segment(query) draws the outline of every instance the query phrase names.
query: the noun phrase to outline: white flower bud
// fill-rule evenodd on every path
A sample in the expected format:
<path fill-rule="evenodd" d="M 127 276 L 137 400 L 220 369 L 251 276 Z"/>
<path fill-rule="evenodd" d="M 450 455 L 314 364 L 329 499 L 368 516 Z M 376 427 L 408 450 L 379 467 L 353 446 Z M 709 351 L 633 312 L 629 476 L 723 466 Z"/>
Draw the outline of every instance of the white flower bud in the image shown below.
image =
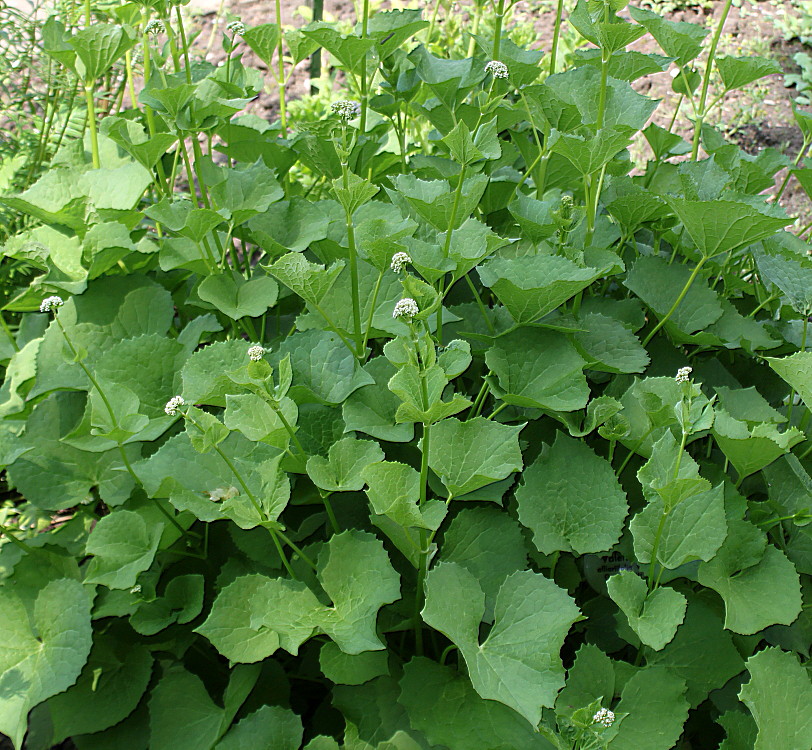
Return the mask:
<path fill-rule="evenodd" d="M 61 307 L 64 303 L 61 297 L 55 295 L 45 298 L 41 303 L 40 308 L 40 312 L 46 313 L 56 309 L 56 308 Z"/>
<path fill-rule="evenodd" d="M 678 383 L 684 383 L 689 381 L 691 372 L 693 367 L 687 366 L 685 367 L 679 368 L 675 377 L 675 381 Z"/>
<path fill-rule="evenodd" d="M 151 19 L 147 24 L 144 30 L 145 33 L 151 35 L 157 35 L 165 32 L 165 28 L 164 24 L 161 20 L 157 19 Z"/>
<path fill-rule="evenodd" d="M 406 265 L 411 264 L 412 260 L 408 253 L 404 252 L 397 252 L 392 256 L 390 268 L 396 273 L 400 273 L 404 269 Z"/>
<path fill-rule="evenodd" d="M 330 105 L 333 113 L 338 115 L 342 120 L 349 121 L 360 115 L 361 111 L 361 106 L 357 101 L 349 100 L 339 100 Z"/>
<path fill-rule="evenodd" d="M 496 60 L 488 62 L 485 66 L 485 71 L 491 74 L 495 78 L 500 79 L 504 79 L 508 78 L 509 73 L 507 65 L 502 62 Z"/>
<path fill-rule="evenodd" d="M 265 352 L 265 348 L 260 345 L 253 345 L 247 350 L 248 358 L 252 361 L 260 361 L 263 359 Z"/>
<path fill-rule="evenodd" d="M 245 31 L 245 25 L 240 21 L 232 21 L 226 26 L 226 30 L 234 36 L 242 36 Z"/>
<path fill-rule="evenodd" d="M 614 723 L 615 715 L 610 709 L 602 708 L 593 715 L 593 722 L 608 728 Z"/>
<path fill-rule="evenodd" d="M 394 308 L 393 315 L 394 318 L 406 318 L 411 319 L 420 312 L 417 304 L 413 298 L 403 298 L 397 302 Z"/>
<path fill-rule="evenodd" d="M 180 408 L 186 405 L 186 403 L 182 396 L 178 395 L 170 399 L 166 404 L 164 409 L 166 414 L 170 416 L 176 416 Z"/>

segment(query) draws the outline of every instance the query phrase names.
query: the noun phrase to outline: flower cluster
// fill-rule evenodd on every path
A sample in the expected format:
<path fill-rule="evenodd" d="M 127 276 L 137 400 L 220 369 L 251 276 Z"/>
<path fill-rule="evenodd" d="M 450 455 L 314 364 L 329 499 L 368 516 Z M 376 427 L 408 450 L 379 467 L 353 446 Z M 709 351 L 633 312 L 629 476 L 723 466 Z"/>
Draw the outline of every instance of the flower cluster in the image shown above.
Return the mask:
<path fill-rule="evenodd" d="M 157 19 L 151 19 L 147 24 L 144 30 L 145 34 L 157 35 L 165 32 L 165 25 L 161 20 Z"/>
<path fill-rule="evenodd" d="M 260 345 L 252 345 L 247 352 L 248 358 L 252 361 L 259 361 L 263 359 L 265 352 L 265 348 Z"/>
<path fill-rule="evenodd" d="M 232 21 L 226 26 L 226 30 L 234 36 L 242 36 L 245 31 L 245 25 L 240 21 Z"/>
<path fill-rule="evenodd" d="M 394 308 L 393 315 L 394 318 L 406 318 L 410 319 L 419 313 L 419 307 L 413 298 L 403 298 L 397 302 Z"/>
<path fill-rule="evenodd" d="M 339 100 L 331 104 L 331 109 L 333 113 L 338 115 L 342 120 L 349 121 L 360 115 L 361 110 L 361 106 L 357 101 L 349 100 Z"/>
<path fill-rule="evenodd" d="M 608 728 L 614 723 L 615 715 L 610 709 L 602 708 L 593 715 L 593 722 Z"/>
<path fill-rule="evenodd" d="M 500 79 L 504 79 L 508 78 L 509 73 L 507 65 L 502 62 L 496 60 L 488 62 L 485 66 L 485 71 L 491 74 L 495 78 Z"/>
<path fill-rule="evenodd" d="M 45 298 L 41 303 L 40 308 L 40 312 L 46 313 L 56 309 L 56 308 L 61 307 L 64 303 L 61 297 L 55 295 Z"/>
<path fill-rule="evenodd" d="M 675 377 L 675 381 L 678 383 L 684 383 L 689 381 L 691 372 L 693 367 L 687 366 L 685 367 L 679 368 Z"/>
<path fill-rule="evenodd" d="M 397 252 L 392 256 L 390 269 L 396 273 L 400 273 L 404 269 L 406 265 L 410 264 L 412 260 L 408 253 L 404 252 Z"/>
<path fill-rule="evenodd" d="M 164 411 L 168 416 L 176 416 L 180 408 L 186 405 L 186 403 L 182 396 L 178 395 L 173 397 L 166 403 Z"/>

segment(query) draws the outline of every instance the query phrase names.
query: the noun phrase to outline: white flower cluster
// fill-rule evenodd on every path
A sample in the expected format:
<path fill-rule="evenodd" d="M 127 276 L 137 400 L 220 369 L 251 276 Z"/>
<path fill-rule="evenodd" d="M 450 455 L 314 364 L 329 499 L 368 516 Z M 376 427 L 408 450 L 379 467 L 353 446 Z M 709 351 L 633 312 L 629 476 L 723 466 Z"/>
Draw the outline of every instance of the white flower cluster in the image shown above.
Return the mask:
<path fill-rule="evenodd" d="M 339 100 L 331 104 L 331 109 L 333 113 L 338 115 L 342 120 L 349 121 L 360 115 L 361 109 L 361 105 L 357 101 L 349 100 Z"/>
<path fill-rule="evenodd" d="M 485 66 L 485 71 L 491 74 L 495 78 L 500 79 L 504 79 L 508 78 L 509 73 L 507 65 L 502 62 L 496 60 L 488 62 Z"/>
<path fill-rule="evenodd" d="M 226 26 L 226 30 L 234 36 L 242 36 L 245 31 L 245 25 L 240 21 L 232 21 Z"/>
<path fill-rule="evenodd" d="M 397 252 L 392 256 L 390 269 L 396 273 L 400 273 L 406 266 L 412 262 L 412 260 L 408 253 L 404 252 Z"/>
<path fill-rule="evenodd" d="M 40 308 L 40 312 L 46 313 L 56 309 L 64 304 L 64 302 L 61 297 L 55 295 L 45 298 L 41 303 Z"/>
<path fill-rule="evenodd" d="M 248 358 L 252 361 L 260 361 L 263 359 L 265 352 L 265 348 L 260 345 L 254 345 L 249 348 L 247 352 Z"/>
<path fill-rule="evenodd" d="M 689 381 L 692 371 L 692 367 L 687 366 L 685 367 L 679 368 L 675 377 L 675 381 L 678 383 L 684 383 Z"/>
<path fill-rule="evenodd" d="M 157 35 L 165 32 L 165 25 L 161 20 L 157 19 L 151 19 L 147 24 L 144 30 L 145 34 Z"/>
<path fill-rule="evenodd" d="M 615 715 L 610 709 L 602 708 L 593 715 L 593 722 L 608 728 L 614 723 Z"/>
<path fill-rule="evenodd" d="M 397 302 L 394 308 L 393 315 L 394 318 L 406 318 L 410 319 L 419 313 L 419 307 L 413 298 L 403 298 Z"/>
<path fill-rule="evenodd" d="M 182 396 L 178 395 L 173 397 L 166 403 L 164 411 L 167 415 L 172 416 L 176 416 L 180 408 L 186 405 L 186 403 Z"/>

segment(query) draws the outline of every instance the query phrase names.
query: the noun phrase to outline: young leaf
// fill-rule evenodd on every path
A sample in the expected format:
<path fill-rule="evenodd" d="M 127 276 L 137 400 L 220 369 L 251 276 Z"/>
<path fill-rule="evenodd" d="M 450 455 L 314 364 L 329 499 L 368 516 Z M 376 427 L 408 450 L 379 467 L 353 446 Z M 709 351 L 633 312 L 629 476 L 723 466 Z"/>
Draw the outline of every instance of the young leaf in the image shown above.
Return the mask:
<path fill-rule="evenodd" d="M 512 427 L 480 417 L 464 422 L 451 418 L 443 420 L 432 427 L 432 440 L 429 449 L 429 466 L 440 478 L 452 496 L 458 497 L 507 477 L 512 473 L 521 469 L 523 464 L 517 436 L 525 424 Z"/>
<path fill-rule="evenodd" d="M 320 456 L 311 456 L 307 462 L 307 473 L 316 486 L 325 491 L 329 492 L 360 491 L 365 483 L 363 472 L 368 466 L 382 461 L 384 457 L 383 451 L 376 442 L 348 437 L 335 443 L 330 447 L 327 458 Z"/>
<path fill-rule="evenodd" d="M 638 636 L 642 643 L 658 651 L 664 648 L 673 638 L 685 615 L 687 603 L 684 595 L 669 587 L 658 588 L 648 593 L 646 583 L 635 572 L 625 571 L 608 579 L 607 584 L 609 595 L 625 614 L 630 626 Z"/>

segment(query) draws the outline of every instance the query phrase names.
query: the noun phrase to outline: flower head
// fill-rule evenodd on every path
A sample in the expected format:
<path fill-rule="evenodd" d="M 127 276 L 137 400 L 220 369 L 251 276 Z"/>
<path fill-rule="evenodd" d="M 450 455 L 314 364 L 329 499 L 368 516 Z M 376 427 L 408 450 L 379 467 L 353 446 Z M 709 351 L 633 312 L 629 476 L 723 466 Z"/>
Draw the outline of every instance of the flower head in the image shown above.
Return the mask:
<path fill-rule="evenodd" d="M 411 264 L 412 260 L 408 253 L 404 252 L 397 252 L 392 256 L 390 268 L 396 273 L 400 273 L 404 269 L 406 265 Z"/>
<path fill-rule="evenodd" d="M 226 26 L 226 30 L 232 33 L 233 36 L 242 36 L 245 31 L 245 25 L 240 21 L 232 21 Z"/>
<path fill-rule="evenodd" d="M 263 359 L 265 352 L 265 348 L 260 345 L 253 345 L 247 350 L 248 358 L 252 361 L 259 361 Z"/>
<path fill-rule="evenodd" d="M 403 298 L 397 302 L 394 308 L 393 315 L 394 318 L 406 318 L 410 319 L 419 313 L 419 307 L 413 298 Z"/>
<path fill-rule="evenodd" d="M 331 104 L 331 109 L 333 113 L 338 115 L 342 120 L 349 121 L 360 115 L 361 110 L 361 106 L 357 101 L 349 100 L 339 100 Z"/>
<path fill-rule="evenodd" d="M 614 723 L 615 715 L 610 709 L 602 708 L 593 715 L 593 722 L 608 728 Z"/>
<path fill-rule="evenodd" d="M 186 405 L 186 403 L 182 396 L 178 395 L 171 398 L 165 405 L 165 413 L 170 416 L 176 416 L 180 408 Z"/>
<path fill-rule="evenodd" d="M 675 381 L 678 383 L 684 383 L 689 381 L 691 372 L 693 367 L 687 366 L 685 367 L 679 368 L 675 377 Z"/>
<path fill-rule="evenodd" d="M 145 34 L 157 35 L 165 32 L 165 28 L 164 24 L 161 20 L 157 19 L 151 19 L 147 24 L 144 30 Z"/>
<path fill-rule="evenodd" d="M 40 311 L 45 313 L 50 312 L 55 309 L 62 306 L 64 302 L 61 297 L 54 295 L 46 298 L 42 301 L 40 307 Z"/>
<path fill-rule="evenodd" d="M 488 62 L 485 66 L 485 71 L 491 74 L 494 78 L 500 79 L 504 79 L 508 78 L 509 73 L 507 65 L 502 62 L 496 60 Z"/>

